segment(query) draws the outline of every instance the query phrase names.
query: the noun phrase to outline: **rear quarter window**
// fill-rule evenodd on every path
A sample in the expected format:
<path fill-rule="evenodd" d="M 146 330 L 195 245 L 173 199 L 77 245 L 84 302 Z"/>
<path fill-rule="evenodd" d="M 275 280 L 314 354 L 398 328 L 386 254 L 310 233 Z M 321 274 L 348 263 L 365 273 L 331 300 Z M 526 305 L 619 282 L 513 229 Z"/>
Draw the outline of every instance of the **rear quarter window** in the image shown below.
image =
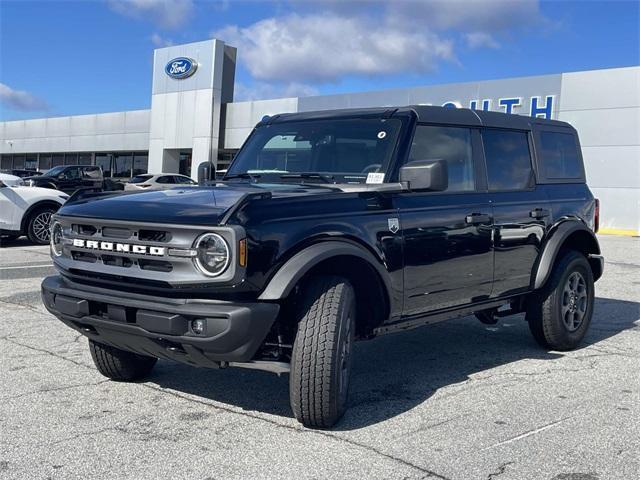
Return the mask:
<path fill-rule="evenodd" d="M 583 173 L 576 139 L 574 135 L 570 133 L 566 133 L 546 131 L 540 131 L 540 158 L 546 178 L 551 179 L 578 179 L 582 177 Z"/>

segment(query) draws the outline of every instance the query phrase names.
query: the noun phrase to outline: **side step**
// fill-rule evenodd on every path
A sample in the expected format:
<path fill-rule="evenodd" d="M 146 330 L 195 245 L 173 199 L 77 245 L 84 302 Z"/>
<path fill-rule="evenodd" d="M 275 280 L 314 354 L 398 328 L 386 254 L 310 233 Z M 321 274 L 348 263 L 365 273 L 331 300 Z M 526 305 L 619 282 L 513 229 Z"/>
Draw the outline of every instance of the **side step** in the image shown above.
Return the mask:
<path fill-rule="evenodd" d="M 248 362 L 221 362 L 221 368 L 225 368 L 226 366 L 233 367 L 250 369 L 266 371 L 277 374 L 279 376 L 285 373 L 290 373 L 290 364 L 285 362 L 256 360 Z"/>

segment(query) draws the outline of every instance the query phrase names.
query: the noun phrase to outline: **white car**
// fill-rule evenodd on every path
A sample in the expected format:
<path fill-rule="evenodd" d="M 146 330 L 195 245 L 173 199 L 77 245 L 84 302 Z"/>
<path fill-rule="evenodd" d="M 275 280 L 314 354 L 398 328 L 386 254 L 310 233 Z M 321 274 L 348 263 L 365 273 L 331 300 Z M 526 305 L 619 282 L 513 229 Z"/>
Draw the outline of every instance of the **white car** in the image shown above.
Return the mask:
<path fill-rule="evenodd" d="M 39 244 L 45 244 L 49 243 L 51 215 L 57 211 L 70 196 L 57 190 L 39 187 L 17 186 L 8 186 L 4 179 L 0 178 L 0 240 L 11 240 L 26 234 L 32 242 Z"/>
<path fill-rule="evenodd" d="M 189 177 L 183 175 L 177 174 L 159 173 L 161 174 L 142 174 L 133 177 L 130 182 L 125 185 L 125 190 L 128 191 L 153 190 L 163 190 L 182 186 L 197 185 L 197 183 Z"/>
<path fill-rule="evenodd" d="M 0 173 L 0 181 L 2 181 L 5 185 L 10 186 L 21 186 L 26 184 L 24 182 L 20 177 L 8 174 L 2 173 Z"/>

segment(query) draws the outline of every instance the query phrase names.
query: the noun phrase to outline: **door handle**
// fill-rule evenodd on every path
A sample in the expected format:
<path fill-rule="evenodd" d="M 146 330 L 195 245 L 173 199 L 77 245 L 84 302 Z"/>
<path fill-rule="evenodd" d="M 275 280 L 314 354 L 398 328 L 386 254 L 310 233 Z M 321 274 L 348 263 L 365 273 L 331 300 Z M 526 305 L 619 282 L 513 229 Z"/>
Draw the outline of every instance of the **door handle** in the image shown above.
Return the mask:
<path fill-rule="evenodd" d="M 473 225 L 478 224 L 490 223 L 492 218 L 490 215 L 486 214 L 472 213 L 474 214 L 470 214 L 465 217 L 465 223 Z"/>
<path fill-rule="evenodd" d="M 542 218 L 547 217 L 550 215 L 550 211 L 546 209 L 538 208 L 536 208 L 529 213 L 530 217 L 538 219 Z"/>

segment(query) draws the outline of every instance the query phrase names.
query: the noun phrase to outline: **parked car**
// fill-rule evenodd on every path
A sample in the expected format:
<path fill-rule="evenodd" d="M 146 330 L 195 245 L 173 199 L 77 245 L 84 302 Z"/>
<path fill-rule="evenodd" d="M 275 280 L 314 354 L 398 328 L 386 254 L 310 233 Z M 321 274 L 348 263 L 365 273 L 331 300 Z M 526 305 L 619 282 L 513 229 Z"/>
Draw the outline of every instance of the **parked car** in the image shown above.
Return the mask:
<path fill-rule="evenodd" d="M 97 166 L 83 165 L 69 165 L 67 166 L 58 166 L 51 169 L 42 175 L 26 177 L 23 179 L 31 186 L 50 188 L 59 190 L 72 195 L 76 190 L 86 188 L 103 189 L 103 174 L 101 168 Z"/>
<path fill-rule="evenodd" d="M 354 341 L 474 314 L 484 323 L 495 323 L 502 317 L 524 312 L 532 335 L 544 349 L 568 350 L 580 345 L 590 325 L 594 302 L 594 282 L 601 277 L 604 263 L 595 233 L 599 223 L 599 204 L 587 186 L 577 132 L 568 123 L 500 113 L 424 106 L 296 113 L 264 118 L 248 137 L 221 182 L 211 185 L 211 164 L 199 167 L 200 187 L 122 195 L 99 194 L 66 204 L 56 215 L 52 228 L 52 257 L 59 273 L 42 282 L 43 303 L 62 322 L 88 337 L 92 358 L 99 372 L 113 380 L 132 381 L 148 375 L 159 357 L 202 367 L 239 367 L 289 373 L 289 396 L 294 416 L 307 427 L 331 427 L 346 410 Z"/>
<path fill-rule="evenodd" d="M 11 174 L 4 173 L 0 173 L 0 181 L 1 181 L 7 186 L 19 186 L 24 185 L 24 181 L 19 177 Z"/>
<path fill-rule="evenodd" d="M 4 173 L 16 176 L 23 178 L 33 176 L 38 176 L 42 175 L 42 172 L 34 171 L 36 170 L 16 169 L 6 169 L 4 170 L 0 170 L 0 173 Z"/>
<path fill-rule="evenodd" d="M 196 185 L 196 182 L 189 177 L 178 174 L 161 173 L 159 174 L 143 174 L 135 176 L 124 187 L 125 191 L 148 190 L 163 190 L 178 187 L 176 186 Z"/>
<path fill-rule="evenodd" d="M 50 221 L 52 216 L 70 196 L 55 190 L 36 187 L 19 186 L 9 186 L 0 174 L 0 240 L 9 241 L 26 234 L 33 243 L 44 244 L 49 243 Z"/>

